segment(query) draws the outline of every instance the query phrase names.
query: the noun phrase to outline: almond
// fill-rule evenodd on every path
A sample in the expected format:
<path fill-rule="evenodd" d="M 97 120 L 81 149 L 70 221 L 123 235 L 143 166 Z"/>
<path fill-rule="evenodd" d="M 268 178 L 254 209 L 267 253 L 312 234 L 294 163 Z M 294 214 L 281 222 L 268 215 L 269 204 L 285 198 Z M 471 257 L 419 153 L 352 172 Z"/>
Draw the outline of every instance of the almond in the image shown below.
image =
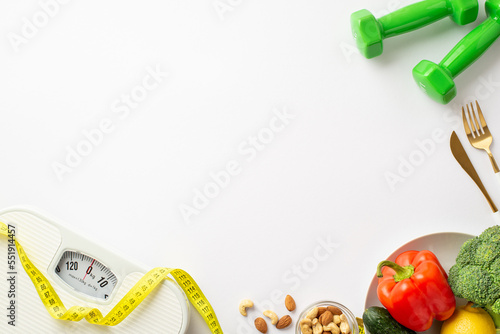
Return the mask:
<path fill-rule="evenodd" d="M 296 309 L 296 304 L 293 298 L 289 295 L 287 295 L 285 299 L 285 305 L 288 311 L 292 312 L 293 311 Z"/>
<path fill-rule="evenodd" d="M 289 326 L 292 322 L 292 320 L 290 316 L 289 315 L 285 315 L 279 320 L 276 326 L 277 329 L 283 329 Z"/>
<path fill-rule="evenodd" d="M 267 324 L 263 318 L 259 317 L 257 318 L 256 318 L 254 323 L 257 330 L 262 333 L 264 334 L 267 333 L 268 327 L 267 329 Z"/>
<path fill-rule="evenodd" d="M 341 315 L 342 313 L 342 312 L 338 307 L 334 306 L 328 306 L 328 310 L 334 315 Z"/>
<path fill-rule="evenodd" d="M 320 317 L 326 310 L 327 312 L 327 308 L 325 307 L 318 307 L 318 315 L 316 316 Z"/>
<path fill-rule="evenodd" d="M 332 322 L 333 320 L 333 313 L 328 310 L 324 312 L 319 318 L 320 323 L 324 326 L 325 326 Z"/>

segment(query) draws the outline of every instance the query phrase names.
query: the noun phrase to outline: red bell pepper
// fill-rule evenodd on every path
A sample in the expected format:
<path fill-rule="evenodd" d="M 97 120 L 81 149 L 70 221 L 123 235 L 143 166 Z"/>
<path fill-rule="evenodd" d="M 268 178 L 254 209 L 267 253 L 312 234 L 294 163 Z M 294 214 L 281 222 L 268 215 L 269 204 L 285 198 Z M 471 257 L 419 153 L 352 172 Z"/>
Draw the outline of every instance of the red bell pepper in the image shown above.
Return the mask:
<path fill-rule="evenodd" d="M 377 294 L 379 299 L 396 321 L 409 329 L 419 332 L 424 331 L 430 328 L 434 318 L 441 321 L 450 318 L 455 309 L 455 298 L 447 280 L 447 275 L 435 255 L 426 249 L 422 251 L 408 251 L 401 254 L 396 258 L 395 263 L 390 261 L 383 261 L 378 265 L 377 272 L 379 279 Z"/>

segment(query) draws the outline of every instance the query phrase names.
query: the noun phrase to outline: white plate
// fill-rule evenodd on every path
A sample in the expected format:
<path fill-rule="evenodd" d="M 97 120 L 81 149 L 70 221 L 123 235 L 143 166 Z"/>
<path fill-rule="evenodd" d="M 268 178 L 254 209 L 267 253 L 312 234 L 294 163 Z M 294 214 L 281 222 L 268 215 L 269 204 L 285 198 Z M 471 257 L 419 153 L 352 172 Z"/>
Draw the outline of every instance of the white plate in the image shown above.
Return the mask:
<path fill-rule="evenodd" d="M 387 259 L 393 261 L 395 260 L 397 256 L 403 252 L 411 250 L 429 250 L 435 254 L 440 262 L 444 269 L 448 272 L 451 266 L 455 264 L 456 257 L 462 245 L 465 241 L 474 237 L 476 237 L 468 234 L 449 232 L 444 233 L 438 233 L 424 236 L 413 240 L 405 244 L 390 255 Z M 382 306 L 377 296 L 378 277 L 374 276 L 369 287 L 365 303 L 365 309 L 372 306 Z M 429 330 L 420 333 L 433 334 L 439 334 L 441 326 L 441 322 L 435 320 L 432 326 Z M 465 304 L 465 300 L 457 299 L 457 305 L 461 305 Z"/>

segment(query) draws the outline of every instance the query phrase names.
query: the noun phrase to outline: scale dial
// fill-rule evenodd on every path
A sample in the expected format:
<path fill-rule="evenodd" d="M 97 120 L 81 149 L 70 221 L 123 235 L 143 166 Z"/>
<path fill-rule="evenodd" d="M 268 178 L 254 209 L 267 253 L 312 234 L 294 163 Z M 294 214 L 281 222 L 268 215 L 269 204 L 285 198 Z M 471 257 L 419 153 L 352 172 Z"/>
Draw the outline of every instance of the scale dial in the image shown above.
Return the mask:
<path fill-rule="evenodd" d="M 79 252 L 73 251 L 65 251 L 62 255 L 55 268 L 55 273 L 64 282 L 76 291 L 87 296 L 102 302 L 108 301 L 117 283 L 117 279 L 115 275 L 110 269 L 94 258 Z"/>

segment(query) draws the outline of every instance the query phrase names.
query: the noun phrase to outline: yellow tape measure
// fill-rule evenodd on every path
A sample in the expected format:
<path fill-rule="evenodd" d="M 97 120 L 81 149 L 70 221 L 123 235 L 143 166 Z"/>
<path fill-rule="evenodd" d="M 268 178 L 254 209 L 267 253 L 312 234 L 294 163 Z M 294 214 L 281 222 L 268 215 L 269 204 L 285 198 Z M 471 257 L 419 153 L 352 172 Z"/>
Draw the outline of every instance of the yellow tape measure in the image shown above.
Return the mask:
<path fill-rule="evenodd" d="M 76 306 L 66 309 L 58 295 L 46 277 L 35 267 L 26 254 L 23 248 L 18 242 L 15 237 L 11 235 L 7 225 L 0 221 L 0 235 L 14 240 L 21 263 L 24 269 L 33 283 L 39 296 L 50 315 L 54 318 L 60 320 L 75 321 L 79 321 L 84 318 L 90 323 L 105 326 L 113 326 L 117 325 L 127 317 L 169 274 L 174 278 L 185 293 L 190 301 L 206 322 L 212 333 L 217 334 L 223 334 L 223 332 L 212 307 L 207 299 L 193 278 L 186 272 L 180 269 L 175 269 L 159 267 L 151 270 L 142 277 L 132 288 L 112 309 L 105 317 L 97 308 Z"/>

